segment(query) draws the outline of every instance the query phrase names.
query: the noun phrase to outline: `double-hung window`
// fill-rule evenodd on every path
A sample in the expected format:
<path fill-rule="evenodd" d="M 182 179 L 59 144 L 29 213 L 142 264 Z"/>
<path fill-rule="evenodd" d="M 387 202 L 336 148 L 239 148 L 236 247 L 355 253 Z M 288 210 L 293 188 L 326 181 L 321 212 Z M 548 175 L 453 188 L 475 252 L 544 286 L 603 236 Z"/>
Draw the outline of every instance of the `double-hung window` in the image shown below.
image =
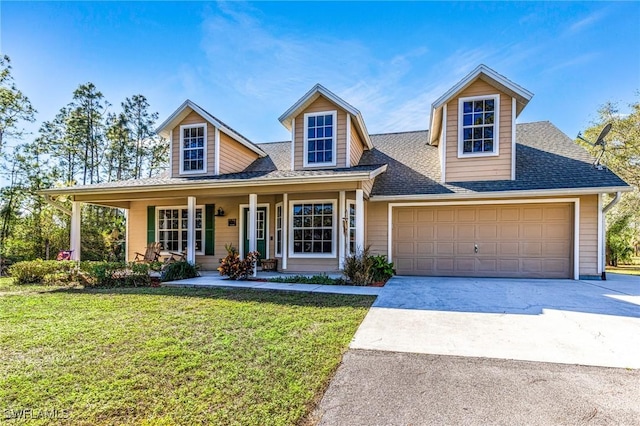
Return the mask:
<path fill-rule="evenodd" d="M 489 96 L 467 97 L 459 99 L 459 146 L 458 153 L 459 157 L 472 156 L 497 155 L 499 143 L 498 138 L 499 125 L 498 121 L 500 100 L 499 95 L 487 95 Z"/>
<path fill-rule="evenodd" d="M 294 257 L 328 257 L 335 256 L 335 220 L 334 216 L 335 210 L 335 202 L 331 201 L 323 201 L 317 202 L 307 202 L 293 203 L 291 207 L 292 210 L 290 255 Z"/>
<path fill-rule="evenodd" d="M 336 110 L 327 112 L 309 113 L 304 114 L 304 167 L 332 166 L 336 166 L 336 138 L 337 116 Z"/>
<path fill-rule="evenodd" d="M 157 208 L 157 226 L 158 234 L 157 241 L 162 244 L 163 251 L 177 252 L 186 250 L 187 246 L 188 224 L 188 208 Z M 195 218 L 196 252 L 203 255 L 203 209 L 199 206 L 195 211 Z"/>
<path fill-rule="evenodd" d="M 206 172 L 206 154 L 207 128 L 206 124 L 194 124 L 192 125 L 184 125 L 180 126 L 180 172 L 185 174 L 194 173 L 202 173 Z"/>

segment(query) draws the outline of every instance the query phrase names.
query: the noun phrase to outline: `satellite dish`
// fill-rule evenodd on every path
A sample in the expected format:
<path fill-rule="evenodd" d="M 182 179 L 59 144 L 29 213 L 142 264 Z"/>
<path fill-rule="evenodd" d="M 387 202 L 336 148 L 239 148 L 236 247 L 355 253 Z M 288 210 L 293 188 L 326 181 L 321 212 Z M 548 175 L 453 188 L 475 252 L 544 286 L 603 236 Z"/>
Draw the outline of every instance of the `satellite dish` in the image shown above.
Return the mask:
<path fill-rule="evenodd" d="M 608 135 L 612 128 L 612 123 L 607 123 L 601 131 L 598 137 L 594 143 L 586 139 L 579 132 L 577 138 L 585 142 L 594 147 L 600 147 L 601 149 L 597 155 L 594 164 L 600 170 L 604 167 L 601 163 L 606 151 L 606 142 L 604 138 Z"/>
<path fill-rule="evenodd" d="M 605 142 L 604 139 L 608 134 L 612 127 L 612 123 L 607 123 L 600 133 L 594 145 L 595 146 L 601 145 L 604 147 Z"/>

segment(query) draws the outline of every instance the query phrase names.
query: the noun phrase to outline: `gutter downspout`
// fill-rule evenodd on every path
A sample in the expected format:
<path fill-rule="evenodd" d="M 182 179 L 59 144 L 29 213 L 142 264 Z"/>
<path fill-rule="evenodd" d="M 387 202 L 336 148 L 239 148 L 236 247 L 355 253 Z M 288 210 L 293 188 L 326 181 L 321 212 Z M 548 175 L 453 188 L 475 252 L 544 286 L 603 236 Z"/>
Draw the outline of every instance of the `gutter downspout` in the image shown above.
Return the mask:
<path fill-rule="evenodd" d="M 603 220 L 602 229 L 603 234 L 602 239 L 603 243 L 602 256 L 603 256 L 602 263 L 602 268 L 601 279 L 606 281 L 606 219 L 606 213 L 610 210 L 620 201 L 621 197 L 621 193 L 619 190 L 609 204 L 602 209 L 602 222 Z"/>

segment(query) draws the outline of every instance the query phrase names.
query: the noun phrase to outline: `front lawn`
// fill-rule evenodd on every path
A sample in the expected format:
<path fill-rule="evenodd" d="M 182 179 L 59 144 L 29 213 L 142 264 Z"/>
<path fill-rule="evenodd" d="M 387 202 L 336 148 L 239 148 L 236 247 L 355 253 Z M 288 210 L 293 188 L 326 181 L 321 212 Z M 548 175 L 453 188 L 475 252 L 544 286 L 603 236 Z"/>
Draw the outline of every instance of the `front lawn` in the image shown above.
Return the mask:
<path fill-rule="evenodd" d="M 135 288 L 99 290 L 57 289 L 12 286 L 8 280 L 0 278 L 0 404 L 2 421 L 24 410 L 56 412 L 72 424 L 294 424 L 302 420 L 322 394 L 358 326 L 373 301 L 373 297 L 215 289 Z M 31 420 L 32 424 L 50 424 L 50 419 Z"/>

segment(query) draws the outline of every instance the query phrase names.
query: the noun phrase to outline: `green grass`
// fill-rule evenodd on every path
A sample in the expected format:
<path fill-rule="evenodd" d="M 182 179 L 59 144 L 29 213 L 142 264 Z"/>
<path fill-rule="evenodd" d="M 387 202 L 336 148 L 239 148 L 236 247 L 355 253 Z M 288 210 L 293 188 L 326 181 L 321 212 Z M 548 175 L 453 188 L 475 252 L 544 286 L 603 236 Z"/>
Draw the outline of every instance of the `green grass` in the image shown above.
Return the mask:
<path fill-rule="evenodd" d="M 640 275 L 640 265 L 623 265 L 619 264 L 617 267 L 609 266 L 606 267 L 606 271 L 609 272 L 622 274 L 633 275 Z"/>
<path fill-rule="evenodd" d="M 150 288 L 97 290 L 18 287 L 3 279 L 0 283 L 0 411 L 0 416 L 6 416 L 6 410 L 44 409 L 67 413 L 69 424 L 295 424 L 303 420 L 323 393 L 354 333 L 373 301 L 372 297 L 269 292 L 245 290 Z M 30 424 L 48 424 L 48 419 L 32 420 Z"/>

